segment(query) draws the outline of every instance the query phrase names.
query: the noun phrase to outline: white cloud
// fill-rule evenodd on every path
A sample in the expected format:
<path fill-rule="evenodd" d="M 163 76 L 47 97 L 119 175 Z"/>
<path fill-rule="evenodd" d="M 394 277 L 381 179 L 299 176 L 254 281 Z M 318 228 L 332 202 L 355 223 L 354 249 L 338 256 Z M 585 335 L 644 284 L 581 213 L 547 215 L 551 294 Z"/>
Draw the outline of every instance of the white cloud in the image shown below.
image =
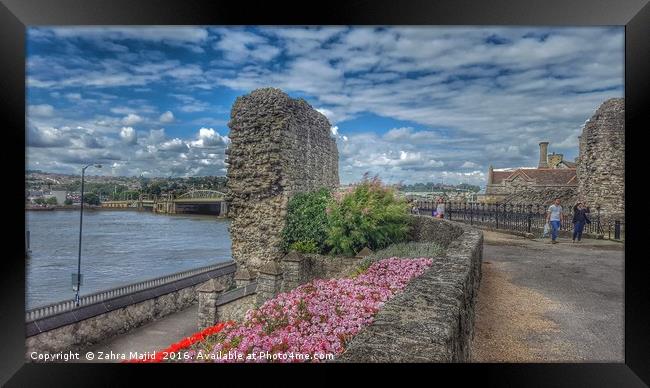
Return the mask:
<path fill-rule="evenodd" d="M 166 151 L 181 152 L 186 151 L 188 147 L 186 143 L 182 140 L 179 138 L 174 138 L 174 139 L 161 143 L 158 148 L 161 150 Z"/>
<path fill-rule="evenodd" d="M 142 122 L 143 118 L 136 114 L 131 113 L 121 119 L 123 124 L 128 126 L 137 124 Z"/>
<path fill-rule="evenodd" d="M 206 29 L 197 27 L 167 26 L 160 27 L 60 27 L 48 29 L 57 37 L 69 38 L 90 39 L 115 40 L 123 40 L 127 39 L 136 40 L 158 42 L 187 43 L 200 43 L 206 41 L 208 37 L 208 33 Z"/>
<path fill-rule="evenodd" d="M 121 131 L 120 132 L 120 137 L 125 143 L 130 144 L 135 144 L 137 141 L 137 134 L 135 130 L 131 127 L 122 127 Z"/>
<path fill-rule="evenodd" d="M 473 162 L 467 161 L 466 161 L 459 167 L 464 168 L 476 168 L 480 167 L 479 165 Z"/>
<path fill-rule="evenodd" d="M 29 112 L 31 115 L 38 116 L 46 117 L 48 116 L 52 116 L 54 112 L 54 109 L 52 105 L 44 104 L 40 104 L 42 105 L 30 105 L 29 108 Z"/>
<path fill-rule="evenodd" d="M 190 142 L 190 146 L 198 148 L 206 148 L 220 146 L 225 147 L 229 142 L 229 138 L 226 136 L 222 136 L 212 128 L 200 128 L 197 140 Z"/>
<path fill-rule="evenodd" d="M 479 182 L 486 165 L 498 167 L 536 165 L 538 141 L 550 141 L 549 151 L 558 150 L 571 160 L 577 153 L 576 140 L 582 124 L 606 98 L 622 96 L 624 53 L 623 28 L 401 27 L 374 28 L 370 27 L 157 28 L 67 28 L 30 28 L 30 35 L 40 42 L 55 42 L 63 54 L 34 55 L 27 58 L 28 89 L 48 88 L 39 104 L 52 107 L 29 108 L 30 142 L 42 152 L 32 160 L 47 164 L 47 157 L 57 159 L 51 150 L 66 142 L 77 147 L 107 147 L 126 158 L 146 158 L 146 171 L 157 174 L 217 171 L 228 138 L 212 128 L 225 128 L 230 108 L 212 105 L 224 86 L 240 94 L 257 87 L 274 86 L 305 99 L 329 120 L 339 148 L 341 181 L 357 180 L 366 169 L 390 180 L 421 181 L 436 179 Z M 200 131 L 168 140 L 163 129 L 151 130 L 149 118 L 158 117 L 157 124 L 168 122 L 160 106 L 146 100 L 147 90 L 155 92 L 162 83 L 176 103 L 163 108 L 185 113 L 206 112 L 183 123 L 200 127 Z M 114 130 L 123 126 L 147 130 L 136 141 L 139 149 L 128 153 L 118 147 L 126 148 Z M 124 86 L 145 91 L 142 99 L 124 100 L 118 92 L 100 95 L 97 90 Z M 173 45 L 195 51 L 209 47 L 201 62 L 160 48 L 160 44 Z M 112 53 L 95 59 L 82 50 L 82 39 Z M 74 102 L 75 110 L 57 104 L 62 97 L 64 103 Z M 399 124 L 382 124 L 391 119 Z M 364 129 L 364 118 L 371 117 Z"/>
<path fill-rule="evenodd" d="M 171 111 L 167 111 L 160 115 L 159 120 L 160 122 L 165 123 L 169 123 L 174 121 L 174 116 L 172 112 Z"/>

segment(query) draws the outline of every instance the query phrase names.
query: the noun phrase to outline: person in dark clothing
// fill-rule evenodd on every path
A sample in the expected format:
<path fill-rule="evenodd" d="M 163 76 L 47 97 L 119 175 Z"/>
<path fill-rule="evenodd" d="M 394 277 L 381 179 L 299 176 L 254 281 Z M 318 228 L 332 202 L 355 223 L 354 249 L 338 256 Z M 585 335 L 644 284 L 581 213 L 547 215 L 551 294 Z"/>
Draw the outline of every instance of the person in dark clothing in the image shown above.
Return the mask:
<path fill-rule="evenodd" d="M 590 212 L 589 208 L 579 201 L 573 208 L 573 221 L 574 226 L 573 237 L 573 241 L 575 244 L 576 240 L 580 243 L 585 224 L 591 223 L 588 217 L 588 215 Z"/>

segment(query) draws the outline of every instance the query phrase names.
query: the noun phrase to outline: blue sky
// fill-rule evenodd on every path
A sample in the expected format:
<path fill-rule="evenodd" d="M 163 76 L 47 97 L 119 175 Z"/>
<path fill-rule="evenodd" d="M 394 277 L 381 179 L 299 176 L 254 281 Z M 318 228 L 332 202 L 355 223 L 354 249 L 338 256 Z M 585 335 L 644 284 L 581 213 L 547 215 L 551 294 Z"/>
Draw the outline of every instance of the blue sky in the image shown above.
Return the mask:
<path fill-rule="evenodd" d="M 339 150 L 340 176 L 343 184 L 359 180 L 364 173 L 379 174 L 384 181 L 469 183 L 484 185 L 489 164 L 499 168 L 537 165 L 539 141 L 550 141 L 549 149 L 573 160 L 577 155 L 577 138 L 584 123 L 605 99 L 623 96 L 624 68 L 624 31 L 622 27 L 553 28 L 403 27 L 43 27 L 28 29 L 27 52 L 27 168 L 76 174 L 83 163 L 97 162 L 105 164 L 100 175 L 184 176 L 225 174 L 224 151 L 229 143 L 227 123 L 234 98 L 260 87 L 276 86 L 294 97 L 301 97 L 329 118 Z"/>

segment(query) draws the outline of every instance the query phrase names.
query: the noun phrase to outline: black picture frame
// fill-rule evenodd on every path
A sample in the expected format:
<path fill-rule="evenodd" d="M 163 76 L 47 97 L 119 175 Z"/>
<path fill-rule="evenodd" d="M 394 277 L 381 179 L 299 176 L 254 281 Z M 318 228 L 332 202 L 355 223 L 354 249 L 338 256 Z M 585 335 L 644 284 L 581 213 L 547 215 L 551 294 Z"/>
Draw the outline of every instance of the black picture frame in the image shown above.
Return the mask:
<path fill-rule="evenodd" d="M 11 243 L 4 246 L 0 286 L 2 290 L 0 315 L 3 351 L 0 366 L 0 384 L 11 386 L 40 386 L 115 385 L 131 381 L 135 373 L 166 378 L 167 386 L 175 380 L 187 384 L 188 376 L 205 373 L 208 380 L 202 383 L 216 384 L 222 382 L 226 373 L 241 384 L 252 385 L 254 379 L 274 385 L 287 381 L 307 384 L 341 378 L 340 371 L 355 369 L 354 374 L 365 379 L 387 376 L 407 376 L 416 371 L 435 384 L 443 376 L 451 378 L 454 385 L 472 381 L 488 385 L 505 386 L 643 386 L 650 383 L 650 336 L 648 264 L 642 238 L 644 211 L 629 210 L 643 206 L 640 195 L 634 188 L 642 184 L 645 146 L 641 136 L 648 127 L 650 107 L 650 7 L 648 0 L 620 1 L 559 0 L 479 1 L 472 0 L 416 1 L 365 0 L 336 3 L 282 3 L 266 1 L 190 1 L 60 0 L 0 0 L 0 104 L 3 114 L 2 126 L 7 146 L 2 156 L 5 182 L 5 215 L 9 209 L 12 217 L 5 217 L 5 238 Z M 25 26 L 50 25 L 220 25 L 505 25 L 560 26 L 625 25 L 626 180 L 625 311 L 625 362 L 620 364 L 577 363 L 573 364 L 494 364 L 368 365 L 342 364 L 287 366 L 238 366 L 213 368 L 163 365 L 31 364 L 24 361 L 25 330 L 24 317 L 24 252 L 19 242 L 23 241 L 24 210 L 17 205 L 24 202 L 24 174 L 25 146 Z M 299 371 L 308 373 L 304 377 L 292 379 L 288 376 Z M 280 380 L 274 378 L 275 372 L 285 376 Z"/>

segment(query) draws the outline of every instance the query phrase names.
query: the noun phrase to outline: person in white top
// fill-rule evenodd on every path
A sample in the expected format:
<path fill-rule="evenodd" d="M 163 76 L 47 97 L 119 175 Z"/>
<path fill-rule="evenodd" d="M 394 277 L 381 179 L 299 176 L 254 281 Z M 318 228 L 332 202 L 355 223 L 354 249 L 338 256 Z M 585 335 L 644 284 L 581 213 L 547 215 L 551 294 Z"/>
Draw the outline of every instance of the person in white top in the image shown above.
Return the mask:
<path fill-rule="evenodd" d="M 441 198 L 439 198 L 437 202 L 436 211 L 438 219 L 439 218 L 444 218 L 445 208 L 444 200 Z"/>
<path fill-rule="evenodd" d="M 555 244 L 557 243 L 557 239 L 561 224 L 561 219 L 562 207 L 560 204 L 560 198 L 555 198 L 554 204 L 549 207 L 547 211 L 547 221 L 551 227 L 551 233 L 552 243 Z"/>

